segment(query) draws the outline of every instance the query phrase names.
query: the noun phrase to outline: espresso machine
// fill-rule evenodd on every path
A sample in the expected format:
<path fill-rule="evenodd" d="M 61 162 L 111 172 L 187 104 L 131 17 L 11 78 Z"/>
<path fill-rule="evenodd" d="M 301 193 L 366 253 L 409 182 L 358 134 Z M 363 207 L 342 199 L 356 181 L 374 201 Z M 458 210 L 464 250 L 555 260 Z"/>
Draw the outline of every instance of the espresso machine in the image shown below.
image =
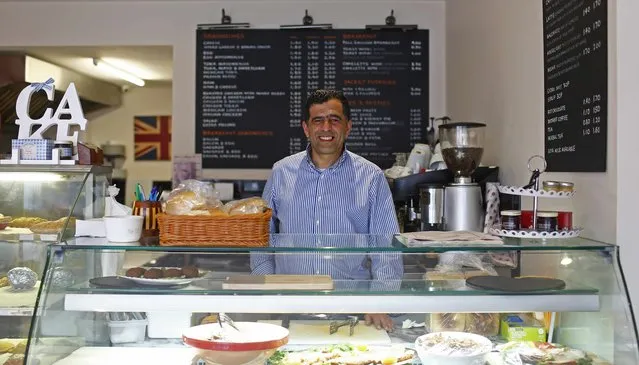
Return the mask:
<path fill-rule="evenodd" d="M 484 212 L 482 194 L 482 190 L 479 184 L 473 181 L 472 175 L 479 165 L 482 159 L 486 124 L 481 123 L 467 122 L 454 122 L 456 123 L 443 124 L 439 126 L 439 134 L 443 159 L 453 176 L 453 182 L 445 186 L 444 193 L 444 225 L 446 231 L 471 231 L 482 232 L 484 224 Z"/>

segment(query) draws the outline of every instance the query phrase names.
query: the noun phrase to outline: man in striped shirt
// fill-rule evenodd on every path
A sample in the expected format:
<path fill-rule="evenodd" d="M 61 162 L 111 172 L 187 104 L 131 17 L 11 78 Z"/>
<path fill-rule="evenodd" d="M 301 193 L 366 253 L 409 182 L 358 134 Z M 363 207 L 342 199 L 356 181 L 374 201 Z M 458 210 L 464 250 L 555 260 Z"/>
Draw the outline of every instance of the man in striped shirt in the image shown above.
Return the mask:
<path fill-rule="evenodd" d="M 305 151 L 287 157 L 275 163 L 264 190 L 263 197 L 274 212 L 270 232 L 296 235 L 275 237 L 272 246 L 329 247 L 368 247 L 390 246 L 393 235 L 399 232 L 398 224 L 391 192 L 381 169 L 368 160 L 347 150 L 345 142 L 352 127 L 349 104 L 342 92 L 329 90 L 317 90 L 309 96 L 306 106 L 306 119 L 301 123 L 310 144 Z M 282 274 L 331 275 L 335 281 L 352 281 L 367 284 L 367 290 L 379 290 L 398 289 L 403 275 L 402 255 L 390 252 L 373 254 L 321 254 L 317 253 L 272 255 L 268 254 L 255 255 L 251 257 L 252 273 L 262 275 L 277 273 Z M 366 316 L 366 323 L 389 330 L 393 329 L 393 321 L 385 314 L 370 314 Z M 344 234 L 368 234 L 368 236 L 344 236 Z"/>

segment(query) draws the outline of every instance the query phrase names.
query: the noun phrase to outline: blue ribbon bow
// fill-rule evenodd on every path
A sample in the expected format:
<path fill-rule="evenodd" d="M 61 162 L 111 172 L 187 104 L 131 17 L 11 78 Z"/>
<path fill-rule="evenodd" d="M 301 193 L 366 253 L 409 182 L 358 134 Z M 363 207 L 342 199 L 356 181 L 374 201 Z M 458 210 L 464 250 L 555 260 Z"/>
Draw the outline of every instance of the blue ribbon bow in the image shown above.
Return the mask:
<path fill-rule="evenodd" d="M 49 78 L 49 79 L 42 83 L 31 83 L 33 84 L 29 85 L 35 89 L 34 91 L 37 92 L 43 89 L 51 90 L 52 88 L 52 86 L 50 86 L 54 83 L 54 79 L 53 78 Z"/>

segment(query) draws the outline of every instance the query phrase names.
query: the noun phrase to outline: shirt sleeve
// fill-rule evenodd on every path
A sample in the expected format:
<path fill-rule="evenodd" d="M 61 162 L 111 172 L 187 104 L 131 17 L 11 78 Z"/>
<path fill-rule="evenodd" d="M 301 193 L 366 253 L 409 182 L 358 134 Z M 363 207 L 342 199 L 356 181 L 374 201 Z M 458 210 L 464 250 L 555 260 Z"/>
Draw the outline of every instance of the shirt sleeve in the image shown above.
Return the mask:
<path fill-rule="evenodd" d="M 393 199 L 390 189 L 382 172 L 378 171 L 373 180 L 371 186 L 370 194 L 371 204 L 369 222 L 369 232 L 372 242 L 370 244 L 376 247 L 389 247 L 392 243 L 395 234 L 399 233 L 399 227 Z M 403 276 L 403 259 L 400 253 L 384 252 L 386 253 L 371 254 L 371 270 L 373 282 L 371 284 L 371 290 L 399 290 Z"/>
<path fill-rule="evenodd" d="M 273 254 L 265 253 L 255 253 L 251 252 L 250 257 L 250 265 L 253 275 L 267 275 L 275 273 L 275 263 Z M 277 208 L 275 202 L 275 168 L 267 181 L 264 189 L 262 198 L 266 201 L 268 207 L 272 209 L 273 214 L 270 223 L 270 233 L 277 233 Z"/>

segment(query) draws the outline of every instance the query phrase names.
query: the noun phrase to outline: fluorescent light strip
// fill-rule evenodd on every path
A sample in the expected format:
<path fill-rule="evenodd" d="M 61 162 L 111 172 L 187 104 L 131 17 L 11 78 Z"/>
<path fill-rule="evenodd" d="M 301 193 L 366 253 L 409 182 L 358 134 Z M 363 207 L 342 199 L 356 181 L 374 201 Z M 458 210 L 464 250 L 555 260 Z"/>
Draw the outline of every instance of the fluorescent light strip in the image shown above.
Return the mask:
<path fill-rule="evenodd" d="M 141 87 L 145 85 L 145 81 L 144 80 L 129 73 L 104 62 L 103 60 L 94 57 L 93 62 L 95 66 L 117 77 L 134 84 Z"/>
<path fill-rule="evenodd" d="M 52 182 L 64 180 L 60 174 L 45 172 L 3 172 L 0 176 L 0 182 L 11 181 L 34 182 Z"/>

